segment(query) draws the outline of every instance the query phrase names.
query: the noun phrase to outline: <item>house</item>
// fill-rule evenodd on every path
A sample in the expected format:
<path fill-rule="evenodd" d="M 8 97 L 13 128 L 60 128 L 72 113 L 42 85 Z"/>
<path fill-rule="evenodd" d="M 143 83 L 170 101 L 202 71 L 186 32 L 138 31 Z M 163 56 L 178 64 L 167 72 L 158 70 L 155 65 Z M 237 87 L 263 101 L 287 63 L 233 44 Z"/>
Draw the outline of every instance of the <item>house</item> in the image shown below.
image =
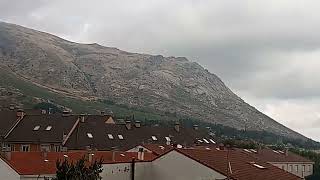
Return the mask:
<path fill-rule="evenodd" d="M 86 116 L 80 122 L 63 144 L 63 145 L 69 149 L 77 150 L 84 149 L 113 150 L 120 150 L 125 151 L 134 147 L 140 144 L 162 144 L 164 145 L 179 144 L 184 147 L 189 146 L 193 146 L 196 144 L 212 144 L 216 142 L 213 139 L 205 129 L 200 129 L 197 125 L 193 128 L 185 128 L 176 123 L 174 126 L 170 127 L 150 125 L 142 125 L 140 121 L 130 122 L 132 121 L 127 121 L 123 124 L 108 124 L 101 120 L 101 119 L 90 116 Z"/>
<path fill-rule="evenodd" d="M 156 156 L 152 153 L 144 152 L 126 152 L 104 151 L 88 151 L 58 152 L 8 152 L 0 160 L 0 179 L 5 179 L 9 180 L 18 179 L 49 179 L 53 177 L 56 171 L 55 163 L 58 159 L 62 160 L 65 159 L 74 162 L 82 157 L 86 157 L 91 162 L 95 160 L 103 159 L 103 170 L 101 174 L 102 179 L 123 180 L 142 180 L 146 179 L 163 180 L 193 180 L 197 179 L 216 180 L 228 179 L 243 180 L 301 180 L 301 178 L 260 160 L 252 156 L 240 151 L 219 148 L 213 149 L 181 148 L 174 148 L 161 155 Z"/>
<path fill-rule="evenodd" d="M 62 151 L 62 143 L 72 129 L 81 120 L 76 116 L 66 116 L 62 114 L 51 114 L 29 115 L 27 114 L 20 118 L 17 122 L 6 135 L 4 139 L 4 142 L 7 147 L 10 148 L 10 151 L 26 151 L 24 152 L 33 151 L 48 151 L 46 152 L 55 151 Z"/>
<path fill-rule="evenodd" d="M 303 178 L 309 176 L 313 174 L 313 168 L 314 162 L 310 161 L 310 160 L 291 152 L 287 149 L 283 150 L 275 150 L 268 148 L 260 148 L 258 149 L 239 149 L 239 151 L 242 151 L 252 156 L 263 160 L 264 161 L 269 163 L 288 172 Z"/>
<path fill-rule="evenodd" d="M 130 178 L 132 171 L 131 171 L 133 160 L 138 163 L 153 160 L 156 156 L 150 153 L 146 153 L 142 156 L 137 153 L 132 152 L 98 151 L 99 152 L 91 151 L 74 151 L 72 152 L 8 152 L 2 156 L 0 156 L 0 179 L 12 180 L 23 179 L 29 180 L 32 179 L 50 179 L 55 177 L 56 171 L 56 164 L 57 160 L 62 160 L 66 159 L 70 162 L 75 162 L 80 159 L 84 157 L 90 162 L 97 160 L 98 162 L 101 158 L 103 161 L 103 171 L 100 175 L 105 179 L 123 179 L 124 176 Z"/>

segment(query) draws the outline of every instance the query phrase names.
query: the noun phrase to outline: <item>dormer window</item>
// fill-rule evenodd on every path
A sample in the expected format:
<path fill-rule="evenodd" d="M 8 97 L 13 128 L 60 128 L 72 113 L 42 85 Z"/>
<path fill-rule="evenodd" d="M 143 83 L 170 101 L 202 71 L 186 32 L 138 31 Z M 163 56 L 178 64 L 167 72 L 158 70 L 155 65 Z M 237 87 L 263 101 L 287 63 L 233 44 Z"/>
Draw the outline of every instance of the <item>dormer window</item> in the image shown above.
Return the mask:
<path fill-rule="evenodd" d="M 40 125 L 39 127 L 38 125 L 33 128 L 34 131 L 38 131 L 40 129 Z"/>
<path fill-rule="evenodd" d="M 50 131 L 52 128 L 52 126 L 47 126 L 45 130 L 48 131 Z"/>
<path fill-rule="evenodd" d="M 108 134 L 108 138 L 110 139 L 114 139 L 114 138 L 112 134 Z"/>
<path fill-rule="evenodd" d="M 87 137 L 91 139 L 93 138 L 93 137 L 92 133 L 87 133 Z"/>

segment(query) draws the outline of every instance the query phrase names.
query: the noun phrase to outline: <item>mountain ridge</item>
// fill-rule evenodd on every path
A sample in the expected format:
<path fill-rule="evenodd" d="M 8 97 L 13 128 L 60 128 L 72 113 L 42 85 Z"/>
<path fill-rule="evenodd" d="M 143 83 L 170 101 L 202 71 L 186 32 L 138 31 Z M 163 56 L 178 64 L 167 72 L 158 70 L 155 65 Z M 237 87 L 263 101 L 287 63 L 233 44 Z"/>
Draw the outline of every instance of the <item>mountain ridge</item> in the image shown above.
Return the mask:
<path fill-rule="evenodd" d="M 8 68 L 14 73 L 38 85 L 46 87 L 50 90 L 55 90 L 59 93 L 64 92 L 68 95 L 93 101 L 104 100 L 112 101 L 116 104 L 137 108 L 141 108 L 151 111 L 159 111 L 197 118 L 203 121 L 221 124 L 240 129 L 264 130 L 291 138 L 306 139 L 304 136 L 287 128 L 259 111 L 245 102 L 228 88 L 219 77 L 204 68 L 196 62 L 192 62 L 183 57 L 166 57 L 159 55 L 153 55 L 132 53 L 113 48 L 102 46 L 95 43 L 91 44 L 83 44 L 71 42 L 50 34 L 26 28 L 21 26 L 0 22 L 0 61 L 1 65 Z"/>

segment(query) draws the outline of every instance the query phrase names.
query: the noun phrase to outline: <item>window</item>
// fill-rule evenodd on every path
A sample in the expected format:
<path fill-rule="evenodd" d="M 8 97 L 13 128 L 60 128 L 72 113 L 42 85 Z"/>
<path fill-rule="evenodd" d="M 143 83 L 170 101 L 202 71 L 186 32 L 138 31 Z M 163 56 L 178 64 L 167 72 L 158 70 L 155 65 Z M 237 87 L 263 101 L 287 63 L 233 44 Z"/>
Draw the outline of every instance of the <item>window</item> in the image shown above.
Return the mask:
<path fill-rule="evenodd" d="M 21 151 L 24 152 L 29 152 L 30 150 L 30 145 L 21 145 Z"/>
<path fill-rule="evenodd" d="M 122 140 L 125 138 L 121 135 L 118 135 L 118 137 L 121 141 Z"/>
<path fill-rule="evenodd" d="M 40 126 L 35 126 L 33 130 L 36 131 L 38 131 L 40 128 Z"/>
<path fill-rule="evenodd" d="M 60 152 L 61 150 L 61 146 L 59 145 L 55 145 L 54 148 L 55 153 L 56 152 Z"/>
<path fill-rule="evenodd" d="M 302 171 L 305 172 L 306 170 L 306 166 L 304 165 L 302 165 Z"/>
<path fill-rule="evenodd" d="M 112 134 L 108 134 L 108 138 L 110 139 L 114 139 L 114 138 Z"/>
<path fill-rule="evenodd" d="M 45 130 L 48 131 L 50 131 L 52 128 L 52 126 L 47 126 Z"/>
<path fill-rule="evenodd" d="M 298 172 L 298 165 L 295 165 L 295 171 Z"/>
<path fill-rule="evenodd" d="M 307 167 L 307 171 L 310 172 L 311 172 L 311 165 L 308 165 Z"/>
<path fill-rule="evenodd" d="M 91 133 L 87 133 L 87 137 L 91 139 L 93 138 L 93 135 Z"/>
<path fill-rule="evenodd" d="M 158 141 L 157 140 L 156 136 L 152 136 L 152 140 L 154 141 Z"/>
<path fill-rule="evenodd" d="M 292 172 L 292 165 L 289 165 L 288 170 L 290 172 Z"/>

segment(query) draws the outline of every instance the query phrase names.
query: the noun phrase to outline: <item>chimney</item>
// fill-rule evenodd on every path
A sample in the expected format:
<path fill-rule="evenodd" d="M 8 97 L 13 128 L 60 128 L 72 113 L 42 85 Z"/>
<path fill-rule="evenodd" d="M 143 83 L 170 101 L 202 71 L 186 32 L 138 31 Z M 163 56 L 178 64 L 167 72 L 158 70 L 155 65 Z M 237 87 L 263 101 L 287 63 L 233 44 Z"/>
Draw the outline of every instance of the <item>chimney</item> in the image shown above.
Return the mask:
<path fill-rule="evenodd" d="M 257 153 L 259 154 L 262 154 L 262 148 L 260 144 L 258 147 Z"/>
<path fill-rule="evenodd" d="M 140 128 L 141 126 L 141 122 L 139 121 L 135 121 L 135 126 L 136 128 Z"/>
<path fill-rule="evenodd" d="M 10 110 L 14 110 L 15 109 L 15 105 L 14 104 L 10 104 L 9 107 Z"/>
<path fill-rule="evenodd" d="M 90 164 L 93 160 L 94 153 L 90 152 L 88 154 L 88 160 Z"/>
<path fill-rule="evenodd" d="M 105 111 L 101 111 L 100 114 L 102 116 L 106 115 L 105 114 Z"/>
<path fill-rule="evenodd" d="M 178 122 L 176 122 L 174 126 L 174 128 L 176 131 L 177 132 L 181 131 L 180 130 L 180 123 Z"/>
<path fill-rule="evenodd" d="M 287 148 L 285 148 L 285 156 L 288 156 L 289 154 L 289 149 Z"/>
<path fill-rule="evenodd" d="M 138 160 L 144 160 L 144 152 L 143 148 L 139 148 L 138 155 Z"/>
<path fill-rule="evenodd" d="M 193 125 L 194 130 L 198 130 L 199 128 L 199 126 L 197 125 Z"/>
<path fill-rule="evenodd" d="M 22 119 L 25 115 L 25 113 L 23 109 L 19 109 L 18 111 L 17 109 L 16 116 Z"/>
<path fill-rule="evenodd" d="M 126 121 L 125 124 L 127 129 L 130 130 L 131 128 L 131 121 Z"/>
<path fill-rule="evenodd" d="M 219 150 L 224 150 L 224 145 L 225 144 L 221 143 L 219 145 Z"/>
<path fill-rule="evenodd" d="M 112 162 L 115 162 L 116 152 L 114 151 L 112 151 Z"/>
<path fill-rule="evenodd" d="M 70 112 L 68 110 L 64 110 L 62 114 L 62 116 L 69 116 L 70 114 Z"/>

